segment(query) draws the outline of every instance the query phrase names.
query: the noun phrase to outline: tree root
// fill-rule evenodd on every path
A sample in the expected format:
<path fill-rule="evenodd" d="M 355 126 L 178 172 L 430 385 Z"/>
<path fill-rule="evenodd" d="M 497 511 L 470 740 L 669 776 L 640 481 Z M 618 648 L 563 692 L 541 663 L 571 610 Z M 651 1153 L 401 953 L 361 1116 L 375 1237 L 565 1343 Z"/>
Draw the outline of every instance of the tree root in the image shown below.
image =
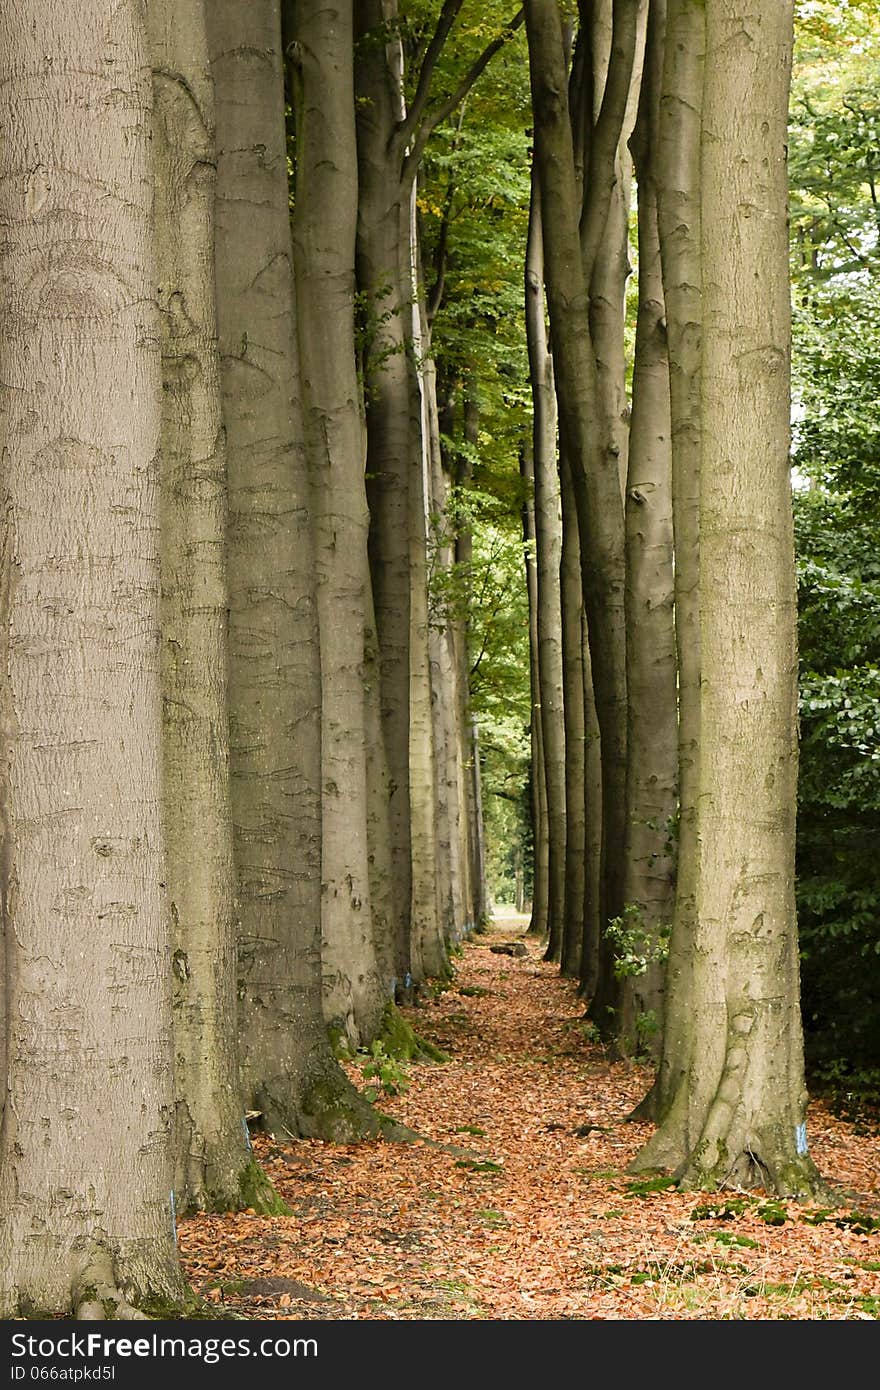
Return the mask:
<path fill-rule="evenodd" d="M 75 1318 L 79 1320 L 149 1320 L 149 1315 L 131 1304 L 117 1284 L 111 1256 L 105 1248 L 95 1245 L 83 1266 L 74 1284 L 72 1300 Z"/>

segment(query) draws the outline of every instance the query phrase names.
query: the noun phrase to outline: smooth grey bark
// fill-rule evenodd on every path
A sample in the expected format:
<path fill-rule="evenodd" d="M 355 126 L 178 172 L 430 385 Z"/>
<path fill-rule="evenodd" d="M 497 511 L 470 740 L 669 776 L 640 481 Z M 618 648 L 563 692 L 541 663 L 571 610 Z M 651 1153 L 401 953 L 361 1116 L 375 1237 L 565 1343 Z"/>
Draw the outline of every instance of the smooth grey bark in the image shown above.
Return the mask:
<path fill-rule="evenodd" d="M 462 818 L 465 811 L 457 719 L 461 703 L 457 687 L 458 676 L 453 615 L 437 612 L 432 593 L 432 580 L 442 574 L 448 578 L 454 566 L 454 540 L 447 517 L 449 485 L 443 470 L 436 370 L 429 348 L 430 332 L 422 295 L 418 296 L 422 318 L 422 339 L 428 350 L 422 353 L 421 367 L 427 414 L 430 470 L 429 483 L 429 632 L 435 744 L 438 759 L 436 793 L 439 855 L 438 906 L 442 930 L 447 943 L 458 943 L 472 926 L 472 910 L 466 903 L 466 859 Z"/>
<path fill-rule="evenodd" d="M 585 827 L 586 853 L 583 924 L 584 930 L 581 962 L 579 994 L 590 1000 L 594 997 L 599 977 L 602 942 L 602 921 L 601 914 L 603 855 L 603 775 L 600 731 L 593 684 L 589 634 L 586 612 L 582 607 L 581 614 L 582 631 L 581 644 L 583 675 L 585 798 Z"/>
<path fill-rule="evenodd" d="M 549 901 L 549 838 L 547 830 L 546 781 L 543 762 L 543 745 L 540 704 L 539 650 L 537 612 L 538 602 L 534 504 L 534 470 L 531 444 L 524 448 L 520 462 L 520 470 L 525 493 L 522 509 L 522 522 L 529 622 L 530 689 L 530 741 L 531 745 L 530 804 L 533 847 L 533 891 L 531 917 L 526 934 L 545 937 L 548 931 Z"/>
<path fill-rule="evenodd" d="M 239 941 L 239 1002 L 243 1084 L 247 1104 L 269 1130 L 341 1140 L 379 1131 L 379 1119 L 354 1090 L 332 1056 L 323 1020 L 321 990 L 321 795 L 320 660 L 308 474 L 300 399 L 289 216 L 279 0 L 253 0 L 244 8 L 234 0 L 215 0 L 209 11 L 209 38 L 217 104 L 218 182 L 216 267 L 224 421 L 227 437 L 230 502 L 229 550 L 231 791 L 241 914 Z"/>
<path fill-rule="evenodd" d="M 213 263 L 215 175 L 213 84 L 209 64 L 203 0 L 148 0 L 147 14 L 155 99 L 156 228 L 163 381 L 161 523 L 162 595 L 163 789 L 173 953 L 176 1162 L 175 1192 L 178 1210 L 237 1208 L 256 1181 L 240 1097 L 236 1004 L 235 936 L 236 900 L 229 790 L 229 737 L 227 712 L 226 461 L 222 429 Z"/>
<path fill-rule="evenodd" d="M 470 622 L 466 619 L 458 633 L 459 675 L 459 713 L 466 814 L 468 876 L 472 907 L 472 920 L 474 928 L 479 931 L 484 930 L 489 914 L 488 893 L 485 872 L 485 858 L 477 726 L 470 705 L 470 681 L 472 654 L 470 648 Z M 456 562 L 463 574 L 468 610 L 470 606 L 473 548 L 473 530 L 467 521 L 457 532 L 455 550 Z M 474 385 L 471 381 L 463 399 L 463 431 L 466 444 L 475 450 L 478 445 L 480 408 Z M 460 466 L 458 477 L 459 484 L 463 485 L 471 475 L 472 466 L 465 457 Z"/>
<path fill-rule="evenodd" d="M 636 955 L 642 956 L 644 970 L 625 977 L 619 1017 L 619 1045 L 623 1051 L 660 1051 L 666 942 L 673 918 L 675 869 L 673 835 L 677 805 L 678 715 L 677 670 L 673 606 L 673 531 L 671 481 L 671 431 L 668 350 L 657 216 L 656 159 L 664 46 L 665 0 L 652 0 L 638 120 L 631 144 L 638 188 L 638 308 L 632 393 L 633 397 L 626 502 L 627 577 L 626 582 L 628 729 L 626 880 L 626 928 L 637 931 Z"/>
<path fill-rule="evenodd" d="M 183 1304 L 174 1230 L 171 994 L 166 865 L 161 814 L 159 471 L 161 376 L 153 251 L 152 82 L 142 7 L 84 0 L 74 5 L 34 1 L 26 17 L 7 5 L 0 13 L 0 318 L 0 579 L 2 902 L 6 1012 L 0 1143 L 0 1317 L 145 1317 L 134 1308 Z"/>
<path fill-rule="evenodd" d="M 355 0 L 357 50 L 355 69 L 359 191 L 356 260 L 357 286 L 365 305 L 363 365 L 367 434 L 367 493 L 370 513 L 369 554 L 379 652 L 381 718 L 388 769 L 396 993 L 405 1000 L 412 986 L 411 919 L 413 894 L 410 777 L 410 654 L 411 620 L 410 489 L 413 472 L 419 465 L 418 416 L 407 349 L 408 281 L 407 259 L 409 210 L 391 143 L 403 114 L 399 85 L 382 33 L 385 17 L 381 0 Z"/>
<path fill-rule="evenodd" d="M 641 0 L 636 12 L 636 32 L 628 93 L 613 160 L 613 178 L 604 230 L 592 261 L 585 261 L 585 273 L 589 274 L 591 338 L 595 349 L 605 446 L 617 460 L 622 493 L 625 489 L 628 464 L 630 406 L 626 387 L 627 359 L 625 342 L 626 290 L 631 271 L 629 222 L 631 209 L 632 161 L 628 145 L 635 123 L 638 106 L 647 9 L 647 0 Z M 590 42 L 591 73 L 580 104 L 584 113 L 590 111 L 591 127 L 585 134 L 586 149 L 592 148 L 592 127 L 599 119 L 610 73 L 612 84 L 616 75 L 610 59 L 615 46 L 631 40 L 621 34 L 620 5 L 615 35 L 612 0 L 601 0 L 591 5 Z M 586 242 L 589 204 L 595 195 L 595 186 L 590 178 L 583 183 L 582 231 L 585 257 L 591 256 L 591 248 Z"/>
<path fill-rule="evenodd" d="M 433 364 L 428 368 L 430 343 L 425 331 L 419 270 L 418 233 L 416 215 L 416 183 L 410 189 L 407 226 L 409 326 L 408 351 L 418 413 L 414 435 L 418 443 L 417 463 L 410 480 L 410 577 L 411 581 L 410 690 L 410 801 L 413 885 L 412 916 L 414 976 L 418 980 L 447 977 L 451 974 L 442 924 L 441 899 L 449 865 L 440 861 L 444 850 L 440 830 L 441 808 L 437 793 L 443 757 L 434 710 L 436 697 L 431 666 L 431 638 L 428 584 L 428 550 L 431 527 L 432 409 L 436 414 L 436 399 L 432 400 Z"/>
<path fill-rule="evenodd" d="M 297 313 L 307 453 L 311 480 L 321 658 L 322 952 L 325 1016 L 334 1036 L 344 1035 L 353 1049 L 374 1039 L 380 1031 L 387 995 L 375 953 L 368 856 L 365 670 L 365 618 L 370 580 L 367 554 L 368 516 L 364 477 L 366 442 L 355 356 L 354 263 L 357 210 L 357 162 L 353 94 L 353 41 L 351 3 L 332 7 L 300 0 L 291 8 L 289 31 L 297 149 L 293 231 Z"/>
<path fill-rule="evenodd" d="M 792 4 L 784 3 L 749 14 L 746 28 L 741 0 L 708 0 L 706 8 L 706 67 L 701 144 L 703 319 L 701 396 L 702 454 L 700 511 L 701 735 L 693 976 L 689 1009 L 692 1061 L 668 1112 L 636 1161 L 673 1168 L 683 1187 L 758 1187 L 787 1196 L 816 1197 L 823 1188 L 808 1153 L 799 994 L 794 879 L 797 725 L 796 589 L 790 490 L 790 304 L 788 258 L 786 135 L 792 44 Z"/>
<path fill-rule="evenodd" d="M 578 516 L 582 571 L 596 707 L 601 734 L 603 793 L 601 921 L 621 915 L 623 904 L 623 843 L 625 835 L 626 708 L 623 512 L 616 459 L 602 446 L 596 361 L 589 333 L 587 269 L 593 264 L 604 226 L 613 178 L 613 163 L 628 94 L 635 40 L 636 4 L 620 3 L 627 40 L 612 56 L 605 98 L 591 141 L 589 178 L 595 191 L 587 209 L 583 235 L 579 235 L 579 203 L 568 102 L 564 45 L 559 12 L 554 0 L 530 0 L 526 6 L 537 164 L 541 188 L 546 281 L 561 432 L 572 472 Z M 618 994 L 610 948 L 604 941 L 591 1013 L 603 1034 L 612 1030 Z"/>
<path fill-rule="evenodd" d="M 586 921 L 591 920 L 597 907 L 598 882 L 593 881 L 587 850 L 587 804 L 588 798 L 586 760 L 583 594 L 581 581 L 580 554 L 576 510 L 570 475 L 563 450 L 560 457 L 560 490 L 562 514 L 560 577 L 563 683 L 564 687 L 566 831 L 565 852 L 565 907 L 560 971 L 567 977 L 579 978 L 582 972 Z"/>
<path fill-rule="evenodd" d="M 557 418 L 553 366 L 545 319 L 542 217 L 537 172 L 533 168 L 525 274 L 526 331 L 533 410 L 532 458 L 533 462 L 537 606 L 538 668 L 543 761 L 546 789 L 548 850 L 548 939 L 546 959 L 561 960 L 566 914 L 566 806 L 567 774 L 563 680 L 563 643 L 560 582 L 562 547 L 562 523 L 557 454 Z"/>
<path fill-rule="evenodd" d="M 689 1024 L 696 907 L 697 835 L 700 741 L 700 672 L 699 511 L 702 434 L 701 378 L 702 298 L 700 148 L 705 66 L 705 5 L 702 0 L 667 0 L 666 35 L 659 116 L 656 170 L 657 201 L 670 382 L 674 548 L 674 607 L 678 678 L 678 761 L 679 795 L 676 886 L 673 919 L 665 977 L 664 1027 L 656 1082 L 635 1114 L 655 1119 L 668 1109 L 689 1066 L 691 1039 Z"/>

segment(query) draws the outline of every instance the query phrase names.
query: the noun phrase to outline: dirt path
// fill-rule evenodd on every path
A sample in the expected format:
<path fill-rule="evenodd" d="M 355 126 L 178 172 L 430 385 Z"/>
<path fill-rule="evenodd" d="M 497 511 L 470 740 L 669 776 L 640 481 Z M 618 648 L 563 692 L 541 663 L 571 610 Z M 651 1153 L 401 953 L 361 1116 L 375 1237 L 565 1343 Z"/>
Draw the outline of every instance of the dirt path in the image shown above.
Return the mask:
<path fill-rule="evenodd" d="M 524 921 L 507 919 L 465 945 L 452 986 L 408 1014 L 417 1030 L 450 1053 L 450 1062 L 409 1067 L 410 1090 L 380 1102 L 381 1108 L 432 1139 L 465 1147 L 471 1158 L 421 1145 L 257 1141 L 257 1152 L 294 1215 L 263 1219 L 249 1214 L 193 1218 L 181 1223 L 179 1245 L 195 1290 L 231 1314 L 262 1318 L 351 1319 L 876 1319 L 880 1314 L 880 1232 L 847 1215 L 853 1204 L 819 1221 L 795 1204 L 770 1203 L 761 1195 L 728 1194 L 721 1202 L 635 1182 L 624 1170 L 650 1129 L 625 1119 L 651 1082 L 648 1066 L 609 1062 L 590 1036 L 572 986 L 540 959 L 540 946 L 521 937 Z M 859 1135 L 815 1102 L 808 1117 L 811 1148 L 819 1168 L 837 1186 L 861 1193 L 858 1211 L 880 1212 L 880 1135 Z M 495 954 L 490 947 L 522 938 L 526 956 Z M 363 1086 L 357 1065 L 349 1073 Z"/>

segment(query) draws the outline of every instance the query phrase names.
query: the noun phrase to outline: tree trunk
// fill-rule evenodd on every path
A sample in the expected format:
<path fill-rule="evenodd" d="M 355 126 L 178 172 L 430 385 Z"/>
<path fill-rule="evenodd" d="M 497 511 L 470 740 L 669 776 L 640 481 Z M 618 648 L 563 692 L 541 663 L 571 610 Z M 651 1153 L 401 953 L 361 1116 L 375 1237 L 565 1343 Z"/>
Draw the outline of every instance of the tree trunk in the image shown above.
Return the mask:
<path fill-rule="evenodd" d="M 613 180 L 604 232 L 592 265 L 585 261 L 585 273 L 589 275 L 591 336 L 595 350 L 605 446 L 617 460 L 622 497 L 627 477 L 629 437 L 629 405 L 626 386 L 626 287 L 632 268 L 630 263 L 629 224 L 631 205 L 632 161 L 628 145 L 637 114 L 647 0 L 641 0 L 629 92 L 613 162 Z M 591 108 L 588 98 L 592 97 L 592 125 L 598 121 L 604 97 L 614 39 L 611 0 L 602 0 L 593 6 L 591 33 L 592 75 L 581 107 L 585 112 Z M 584 209 L 580 227 L 585 238 L 590 222 L 587 211 L 596 190 L 590 179 L 583 186 Z M 592 133 L 588 131 L 585 145 L 589 148 Z M 591 248 L 584 244 L 585 257 L 590 255 Z"/>
<path fill-rule="evenodd" d="M 448 488 L 442 460 L 436 369 L 429 349 L 430 331 L 423 311 L 422 334 L 426 349 L 422 357 L 422 377 L 426 400 L 429 431 L 430 487 L 429 505 L 431 536 L 429 555 L 429 597 L 431 676 L 434 699 L 434 730 L 438 761 L 437 776 L 437 811 L 441 873 L 438 877 L 439 905 L 444 936 L 448 943 L 458 943 L 469 928 L 472 916 L 465 903 L 466 882 L 462 850 L 463 835 L 461 790 L 463 785 L 459 763 L 460 738 L 457 723 L 461 702 L 458 695 L 454 623 L 450 614 L 438 611 L 430 589 L 433 576 L 450 575 L 454 564 L 454 545 L 447 514 Z"/>
<path fill-rule="evenodd" d="M 583 960 L 586 912 L 596 904 L 588 901 L 588 889 L 598 888 L 589 879 L 586 832 L 587 788 L 586 773 L 583 596 L 576 512 L 569 469 L 563 452 L 560 461 L 562 521 L 560 592 L 561 605 L 565 735 L 565 788 L 566 810 L 565 871 L 565 906 L 561 961 L 561 974 L 574 979 L 580 976 Z"/>
<path fill-rule="evenodd" d="M 655 1119 L 667 1111 L 689 1066 L 691 1038 L 689 1016 L 695 926 L 700 729 L 700 636 L 699 505 L 702 445 L 701 368 L 702 306 L 700 139 L 705 64 L 705 0 L 667 0 L 666 37 L 658 129 L 656 184 L 670 382 L 674 551 L 674 611 L 678 674 L 678 764 L 679 798 L 676 886 L 673 919 L 665 977 L 664 1024 L 657 1078 L 635 1115 Z"/>
<path fill-rule="evenodd" d="M 473 911 L 473 924 L 476 931 L 484 931 L 489 913 L 488 891 L 485 876 L 485 865 L 477 726 L 470 707 L 470 624 L 467 620 L 462 626 L 460 642 L 460 712 L 465 788 L 468 875 Z M 468 609 L 470 605 L 473 541 L 473 532 L 469 523 L 460 529 L 456 538 L 456 562 L 464 570 Z M 465 395 L 463 411 L 463 430 L 466 443 L 475 450 L 479 434 L 479 402 L 474 390 L 469 389 Z M 471 465 L 466 463 L 459 474 L 460 483 L 470 476 Z"/>
<path fill-rule="evenodd" d="M 627 579 L 626 587 L 628 728 L 626 879 L 624 931 L 635 934 L 632 954 L 639 967 L 625 976 L 619 1021 L 619 1044 L 624 1052 L 647 1049 L 659 1053 L 666 940 L 671 927 L 674 901 L 674 864 L 672 838 L 677 802 L 677 681 L 673 602 L 673 545 L 669 373 L 657 214 L 655 163 L 663 57 L 665 0 L 652 0 L 639 118 L 632 143 L 638 189 L 639 232 L 638 275 L 639 301 L 633 380 L 633 398 L 626 505 Z"/>
<path fill-rule="evenodd" d="M 545 249 L 545 278 L 550 316 L 561 433 L 572 471 L 580 536 L 582 572 L 597 715 L 601 732 L 602 769 L 603 861 L 601 916 L 602 923 L 623 913 L 622 845 L 625 837 L 626 693 L 624 605 L 624 530 L 617 462 L 604 448 L 597 422 L 601 419 L 596 362 L 589 331 L 587 286 L 579 227 L 579 212 L 560 15 L 554 0 L 527 0 L 526 12 L 535 126 L 536 158 L 541 188 Z M 582 243 L 588 248 L 599 245 L 613 177 L 613 164 L 629 81 L 625 51 L 616 55 L 613 91 L 621 93 L 618 113 L 613 103 L 603 103 L 603 119 L 594 133 L 590 164 L 597 191 L 589 210 L 590 225 Z M 606 946 L 591 1010 L 602 1033 L 612 1033 L 617 998 L 610 954 Z M 628 60 L 631 69 L 635 32 L 634 14 Z"/>
<path fill-rule="evenodd" d="M 401 100 L 382 35 L 385 21 L 381 0 L 355 0 L 357 47 L 355 75 L 359 180 L 357 243 L 357 288 L 363 299 L 364 329 L 363 369 L 367 428 L 367 492 L 370 516 L 369 552 L 379 649 L 382 724 L 389 774 L 389 819 L 394 900 L 395 977 L 398 996 L 407 999 L 412 983 L 411 945 L 412 865 L 410 775 L 410 481 L 418 462 L 418 443 L 413 436 L 413 397 L 407 346 L 406 242 L 400 241 L 408 223 L 408 205 L 403 208 L 400 171 L 388 150 L 402 113 Z"/>
<path fill-rule="evenodd" d="M 594 997 L 598 983 L 602 942 L 601 903 L 602 899 L 603 777 L 600 731 L 593 684 L 588 625 L 585 610 L 581 608 L 581 649 L 582 655 L 585 757 L 585 822 L 586 858 L 584 896 L 584 932 L 581 961 L 579 994 L 589 1000 Z"/>
<path fill-rule="evenodd" d="M 0 281 L 0 438 L 3 442 L 1 555 L 2 561 L 2 912 L 7 1000 L 0 1136 L 0 1317 L 132 1316 L 132 1305 L 174 1307 L 183 1297 L 175 1244 L 172 1149 L 173 1088 L 166 866 L 161 818 L 159 471 L 161 378 L 152 242 L 151 73 L 139 8 L 111 8 L 102 0 L 59 5 L 33 0 L 27 18 L 7 5 L 0 14 L 0 99 L 3 271 Z"/>
<path fill-rule="evenodd" d="M 526 490 L 522 508 L 522 520 L 529 619 L 530 691 L 531 720 L 530 725 L 531 756 L 530 779 L 530 801 L 533 847 L 533 888 L 531 917 L 526 934 L 543 938 L 547 935 L 549 908 L 549 837 L 547 831 L 546 781 L 543 760 L 543 744 L 540 711 L 540 690 L 537 609 L 537 563 L 535 554 L 534 471 L 531 446 L 523 450 L 520 468 Z"/>
<path fill-rule="evenodd" d="M 438 889 L 446 876 L 440 832 L 437 795 L 441 750 L 437 743 L 431 663 L 431 637 L 428 586 L 428 548 L 430 528 L 431 470 L 430 448 L 431 432 L 429 386 L 424 365 L 431 346 L 423 332 L 416 213 L 416 189 L 413 183 L 408 203 L 408 221 L 405 236 L 408 253 L 409 329 L 408 344 L 415 415 L 413 436 L 417 444 L 417 461 L 410 478 L 410 571 L 411 593 L 410 682 L 410 801 L 413 881 L 412 928 L 414 935 L 413 974 L 417 983 L 426 978 L 447 978 L 451 974 L 442 925 Z"/>
<path fill-rule="evenodd" d="M 641 1153 L 676 1169 L 683 1187 L 756 1186 L 784 1195 L 815 1196 L 821 1187 L 807 1151 L 794 889 L 797 708 L 796 594 L 790 499 L 789 348 L 790 325 L 785 144 L 792 41 L 792 5 L 786 2 L 749 15 L 747 32 L 740 0 L 709 0 L 706 8 L 707 70 L 701 140 L 703 292 L 701 542 L 701 757 L 697 823 L 699 849 L 692 991 L 688 1009 L 693 1062 L 655 1136 Z"/>
<path fill-rule="evenodd" d="M 566 751 L 563 694 L 563 667 L 560 571 L 562 548 L 562 526 L 557 457 L 557 416 L 554 392 L 553 363 L 548 344 L 544 305 L 542 216 L 537 175 L 533 170 L 525 284 L 526 326 L 534 420 L 533 437 L 534 499 L 537 587 L 538 664 L 543 760 L 546 783 L 548 850 L 548 939 L 546 959 L 561 960 L 565 917 L 566 823 Z"/>
<path fill-rule="evenodd" d="M 231 780 L 235 852 L 240 892 L 239 993 L 243 1080 L 246 1100 L 267 1129 L 343 1140 L 379 1130 L 379 1120 L 349 1083 L 332 1056 L 322 1014 L 320 953 L 321 881 L 320 659 L 307 469 L 300 404 L 288 200 L 279 0 L 216 0 L 209 10 L 209 33 L 216 94 L 218 131 L 217 280 L 224 419 L 227 436 L 230 501 L 229 551 Z"/>
<path fill-rule="evenodd" d="M 368 865 L 364 616 L 369 577 L 367 551 L 368 517 L 364 478 L 365 439 L 354 347 L 354 263 L 357 210 L 357 159 L 353 99 L 353 34 L 350 2 L 330 9 L 314 0 L 299 0 L 290 8 L 297 151 L 293 231 L 298 330 L 314 524 L 322 686 L 322 858 L 321 865 L 324 1008 L 331 1035 L 344 1035 L 353 1048 L 378 1036 L 387 999 L 375 956 Z"/>
<path fill-rule="evenodd" d="M 175 1189 L 178 1209 L 230 1210 L 240 1205 L 251 1158 L 239 1092 L 235 959 L 235 885 L 229 795 L 229 738 L 227 713 L 226 464 L 222 432 L 213 266 L 215 173 L 213 85 L 209 67 L 203 0 L 150 0 L 147 9 L 155 96 L 156 212 L 163 377 L 161 558 L 162 562 L 162 676 L 164 711 L 163 788 L 173 955 L 176 1155 Z"/>

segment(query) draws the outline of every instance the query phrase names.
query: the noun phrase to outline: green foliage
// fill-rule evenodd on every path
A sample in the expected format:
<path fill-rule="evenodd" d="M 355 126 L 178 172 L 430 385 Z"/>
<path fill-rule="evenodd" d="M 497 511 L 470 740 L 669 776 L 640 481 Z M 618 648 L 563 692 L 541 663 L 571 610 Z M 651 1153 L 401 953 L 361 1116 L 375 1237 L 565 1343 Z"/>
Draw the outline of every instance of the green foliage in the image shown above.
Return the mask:
<path fill-rule="evenodd" d="M 706 1220 L 734 1220 L 746 1210 L 748 1204 L 746 1198 L 712 1200 L 697 1205 L 690 1213 L 690 1220 L 695 1222 Z"/>
<path fill-rule="evenodd" d="M 525 494 L 519 471 L 523 444 L 532 427 L 524 324 L 524 256 L 530 189 L 528 141 L 530 98 L 524 34 L 520 31 L 494 58 L 462 106 L 437 128 L 427 149 L 417 192 L 426 301 L 434 309 L 432 351 L 436 363 L 444 465 L 452 486 L 444 518 L 432 520 L 431 621 L 440 627 L 451 621 L 467 624 L 472 712 L 478 721 L 489 886 L 495 901 L 514 901 L 517 878 L 524 873 L 528 892 L 530 719 L 528 623 L 521 517 Z M 500 0 L 466 0 L 438 63 L 432 88 L 438 97 L 453 89 L 481 51 L 505 28 L 512 10 Z M 402 6 L 410 89 L 434 27 L 437 11 L 422 0 L 410 0 Z M 468 558 L 448 564 L 450 546 L 463 534 L 473 540 Z"/>
<path fill-rule="evenodd" d="M 407 1065 L 387 1052 L 382 1041 L 377 1039 L 371 1045 L 369 1052 L 359 1054 L 363 1059 L 359 1066 L 364 1079 L 375 1083 L 365 1088 L 364 1095 L 371 1103 L 376 1101 L 380 1095 L 393 1096 L 401 1094 L 408 1090 L 410 1086 L 409 1073 Z"/>
<path fill-rule="evenodd" d="M 652 963 L 665 961 L 668 955 L 669 939 L 671 927 L 665 924 L 658 933 L 646 927 L 641 909 L 637 904 L 625 904 L 623 916 L 610 919 L 606 928 L 606 934 L 613 947 L 615 976 L 620 979 L 645 975 Z M 656 1018 L 653 1031 L 650 1018 L 646 1015 L 642 1026 L 647 1036 L 656 1029 Z"/>
<path fill-rule="evenodd" d="M 880 548 L 877 544 L 877 519 L 880 514 L 880 420 L 876 407 L 880 336 L 878 177 L 880 170 L 880 17 L 876 4 L 811 0 L 799 6 L 797 62 L 792 104 L 791 158 L 794 294 L 794 397 L 795 533 L 798 556 L 801 736 L 797 842 L 797 878 L 804 1033 L 812 1084 L 825 1088 L 835 1105 L 853 1105 L 880 1058 L 880 652 Z"/>

